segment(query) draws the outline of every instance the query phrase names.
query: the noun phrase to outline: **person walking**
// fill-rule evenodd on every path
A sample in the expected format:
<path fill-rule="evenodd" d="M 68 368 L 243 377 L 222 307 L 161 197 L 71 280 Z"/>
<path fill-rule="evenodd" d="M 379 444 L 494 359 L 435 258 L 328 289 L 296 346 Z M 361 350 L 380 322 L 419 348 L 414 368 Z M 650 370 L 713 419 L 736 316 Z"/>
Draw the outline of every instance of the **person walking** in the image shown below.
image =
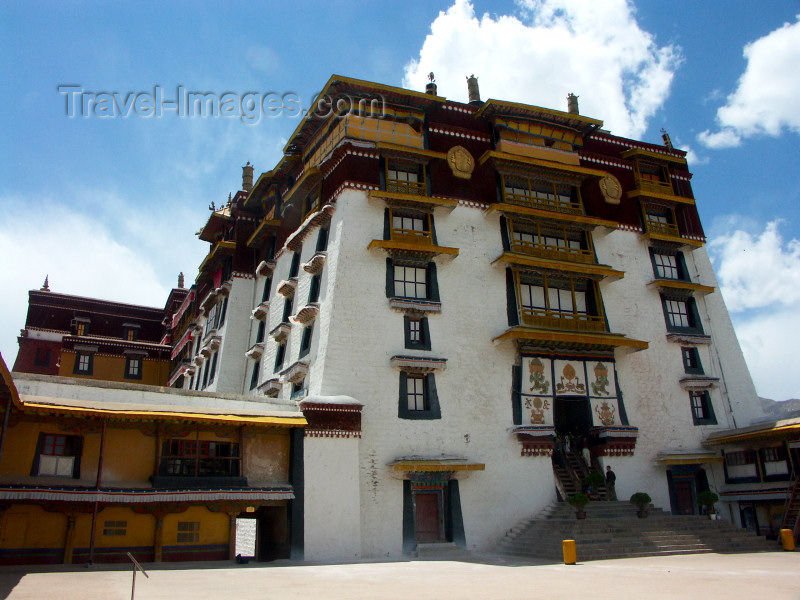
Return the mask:
<path fill-rule="evenodd" d="M 616 492 L 615 489 L 616 475 L 609 465 L 606 468 L 606 488 L 607 492 L 608 500 L 617 500 Z"/>

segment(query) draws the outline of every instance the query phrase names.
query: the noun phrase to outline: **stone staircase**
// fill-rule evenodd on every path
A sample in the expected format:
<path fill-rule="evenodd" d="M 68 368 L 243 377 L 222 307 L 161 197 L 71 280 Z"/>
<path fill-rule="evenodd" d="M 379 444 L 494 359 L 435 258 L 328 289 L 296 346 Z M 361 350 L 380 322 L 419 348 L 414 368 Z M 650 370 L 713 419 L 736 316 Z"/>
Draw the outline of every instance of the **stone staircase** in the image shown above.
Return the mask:
<path fill-rule="evenodd" d="M 519 523 L 508 532 L 495 549 L 497 553 L 507 556 L 552 559 L 560 562 L 563 558 L 562 540 L 575 539 L 578 561 L 603 559 L 716 552 L 721 553 L 775 551 L 781 549 L 778 545 L 722 520 L 711 520 L 706 516 L 675 516 L 650 505 L 648 518 L 641 519 L 636 516 L 636 507 L 626 502 L 614 502 L 596 501 L 586 506 L 587 520 L 576 520 L 573 507 L 565 503 L 554 503 L 533 518 Z"/>

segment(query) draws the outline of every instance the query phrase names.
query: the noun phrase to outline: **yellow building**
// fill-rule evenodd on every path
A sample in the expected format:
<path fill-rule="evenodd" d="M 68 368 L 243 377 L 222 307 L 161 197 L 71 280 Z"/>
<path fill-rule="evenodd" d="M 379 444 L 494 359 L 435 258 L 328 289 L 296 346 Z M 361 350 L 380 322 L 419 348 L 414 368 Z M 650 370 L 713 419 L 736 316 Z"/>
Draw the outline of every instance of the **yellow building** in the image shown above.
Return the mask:
<path fill-rule="evenodd" d="M 234 396 L 172 391 L 108 382 L 91 381 L 76 383 L 74 379 L 21 373 L 10 374 L 0 356 L 0 402 L 4 414 L 0 442 L 0 564 L 111 562 L 126 560 L 127 551 L 141 561 L 209 560 L 234 558 L 237 517 L 257 520 L 256 559 L 290 558 L 294 540 L 302 539 L 302 482 L 294 456 L 301 444 L 305 419 L 296 408 L 250 402 Z"/>

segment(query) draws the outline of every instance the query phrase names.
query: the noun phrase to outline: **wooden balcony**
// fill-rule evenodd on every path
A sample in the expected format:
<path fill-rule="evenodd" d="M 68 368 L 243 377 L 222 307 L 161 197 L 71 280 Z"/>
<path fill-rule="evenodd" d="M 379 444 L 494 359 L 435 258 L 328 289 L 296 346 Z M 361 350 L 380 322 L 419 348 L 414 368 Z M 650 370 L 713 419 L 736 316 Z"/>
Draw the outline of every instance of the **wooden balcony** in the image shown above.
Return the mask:
<path fill-rule="evenodd" d="M 433 244 L 433 239 L 430 231 L 397 228 L 393 228 L 391 231 L 391 240 L 397 242 L 429 245 Z"/>
<path fill-rule="evenodd" d="M 570 313 L 555 311 L 544 309 L 535 309 L 523 307 L 520 312 L 521 320 L 522 324 L 529 326 L 552 329 L 556 329 L 573 331 L 606 332 L 606 326 L 603 317 L 576 313 Z"/>
<path fill-rule="evenodd" d="M 554 195 L 540 196 L 536 196 L 520 193 L 516 193 L 505 190 L 503 192 L 503 199 L 504 203 L 527 208 L 543 210 L 567 214 L 583 215 L 583 208 L 581 202 L 573 202 Z"/>
<path fill-rule="evenodd" d="M 387 179 L 386 184 L 386 191 L 390 192 L 423 196 L 427 196 L 427 188 L 425 182 L 404 181 L 392 179 Z"/>
<path fill-rule="evenodd" d="M 680 237 L 680 234 L 677 225 L 670 223 L 665 223 L 649 219 L 647 219 L 646 224 L 647 232 L 653 234 Z"/>
<path fill-rule="evenodd" d="M 547 259 L 588 264 L 595 264 L 594 255 L 591 250 L 579 249 L 541 244 L 541 243 L 516 240 L 511 240 L 511 252 Z"/>

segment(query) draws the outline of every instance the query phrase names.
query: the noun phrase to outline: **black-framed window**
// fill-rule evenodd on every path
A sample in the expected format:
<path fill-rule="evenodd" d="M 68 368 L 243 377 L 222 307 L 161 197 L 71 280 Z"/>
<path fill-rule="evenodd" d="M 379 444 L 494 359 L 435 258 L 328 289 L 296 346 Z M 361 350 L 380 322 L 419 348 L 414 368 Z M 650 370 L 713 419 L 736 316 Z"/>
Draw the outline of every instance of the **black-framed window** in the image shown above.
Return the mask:
<path fill-rule="evenodd" d="M 404 332 L 405 348 L 423 350 L 431 350 L 431 343 L 428 321 L 427 317 L 419 317 L 404 315 Z"/>
<path fill-rule="evenodd" d="M 432 212 L 404 207 L 394 207 L 385 209 L 384 224 L 384 239 L 403 242 L 437 244 Z"/>
<path fill-rule="evenodd" d="M 288 323 L 293 310 L 293 304 L 294 296 L 286 299 L 284 303 L 284 308 L 282 318 L 282 323 Z"/>
<path fill-rule="evenodd" d="M 125 536 L 127 532 L 127 521 L 109 520 L 104 521 L 102 536 Z"/>
<path fill-rule="evenodd" d="M 292 260 L 290 265 L 290 269 L 288 277 L 291 278 L 297 277 L 299 271 L 301 255 L 301 248 L 297 248 L 299 249 L 293 253 Z"/>
<path fill-rule="evenodd" d="M 688 272 L 683 254 L 678 251 L 665 250 L 656 248 L 650 248 L 650 255 L 655 277 L 661 279 L 666 279 L 688 281 L 689 279 Z"/>
<path fill-rule="evenodd" d="M 673 296 L 662 295 L 662 302 L 667 328 L 670 332 L 703 333 L 702 325 L 696 305 L 695 301 L 693 297 Z"/>
<path fill-rule="evenodd" d="M 321 278 L 319 274 L 314 274 L 310 280 L 308 302 L 313 303 L 318 302 L 320 293 L 320 286 Z"/>
<path fill-rule="evenodd" d="M 398 417 L 402 419 L 432 420 L 441 418 L 441 413 L 435 381 L 434 373 L 421 374 L 401 372 L 399 383 L 399 394 Z"/>
<path fill-rule="evenodd" d="M 273 372 L 277 372 L 282 366 L 284 362 L 286 346 L 285 342 L 281 342 L 277 344 L 276 350 L 274 367 Z"/>
<path fill-rule="evenodd" d="M 143 363 L 143 358 L 140 356 L 127 356 L 126 359 L 124 378 L 131 379 L 142 379 Z"/>
<path fill-rule="evenodd" d="M 249 389 L 254 389 L 258 383 L 260 366 L 260 360 L 256 360 L 253 366 L 252 372 L 251 374 L 250 385 Z"/>
<path fill-rule="evenodd" d="M 386 169 L 384 176 L 386 191 L 416 195 L 427 195 L 427 190 L 425 178 L 425 170 L 424 165 L 410 161 L 406 161 L 398 159 L 389 159 L 384 161 Z"/>
<path fill-rule="evenodd" d="M 398 297 L 439 302 L 439 295 L 438 282 L 435 263 L 431 261 L 426 264 L 408 263 L 387 258 L 386 292 L 388 297 Z"/>
<path fill-rule="evenodd" d="M 256 334 L 255 343 L 259 343 L 263 342 L 265 335 L 265 329 L 266 325 L 265 321 L 261 320 L 258 325 Z"/>
<path fill-rule="evenodd" d="M 691 390 L 689 394 L 692 413 L 694 425 L 713 425 L 717 424 L 710 395 L 707 390 Z"/>
<path fill-rule="evenodd" d="M 217 327 L 221 327 L 224 323 L 226 316 L 228 304 L 228 297 L 225 297 L 220 304 L 219 314 L 218 318 Z"/>
<path fill-rule="evenodd" d="M 272 280 L 271 276 L 265 279 L 264 286 L 262 292 L 261 302 L 265 302 L 269 299 Z"/>
<path fill-rule="evenodd" d="M 313 324 L 304 328 L 301 341 L 298 358 L 303 357 L 307 355 L 310 351 L 311 343 L 313 332 Z"/>
<path fill-rule="evenodd" d="M 213 382 L 215 378 L 216 372 L 217 363 L 219 352 L 214 352 L 211 358 L 208 381 L 209 384 Z"/>
<path fill-rule="evenodd" d="M 50 348 L 38 347 L 35 352 L 34 364 L 37 366 L 49 366 L 51 357 L 51 352 Z"/>
<path fill-rule="evenodd" d="M 75 363 L 73 371 L 74 374 L 85 375 L 93 375 L 93 362 L 94 354 L 90 352 L 77 352 L 75 356 Z"/>
<path fill-rule="evenodd" d="M 90 319 L 81 318 L 79 319 L 74 319 L 72 324 L 71 331 L 72 334 L 78 336 L 85 336 L 89 335 L 90 329 Z"/>
<path fill-rule="evenodd" d="M 526 272 L 509 270 L 507 280 L 509 322 L 521 323 L 532 326 L 575 330 L 606 331 L 599 290 L 595 282 L 591 279 L 565 273 L 541 272 Z M 512 314 L 512 310 L 520 314 Z"/>
<path fill-rule="evenodd" d="M 698 349 L 695 347 L 682 347 L 681 349 L 684 371 L 688 374 L 705 374 L 701 363 Z"/>
<path fill-rule="evenodd" d="M 83 439 L 79 436 L 45 433 L 40 433 L 36 451 L 31 469 L 30 476 L 54 476 L 67 477 L 76 479 L 80 477 L 80 460 L 82 452 Z"/>
<path fill-rule="evenodd" d="M 176 543 L 191 543 L 199 541 L 200 522 L 179 521 L 177 525 Z"/>
<path fill-rule="evenodd" d="M 303 396 L 305 393 L 305 387 L 304 389 L 305 381 L 303 380 L 293 383 L 291 390 L 290 397 L 293 399 Z"/>
<path fill-rule="evenodd" d="M 318 233 L 316 246 L 315 251 L 320 252 L 324 251 L 327 249 L 329 233 L 329 227 L 321 227 Z"/>
<path fill-rule="evenodd" d="M 123 338 L 127 341 L 134 341 L 138 340 L 140 327 L 135 325 L 123 325 Z"/>

